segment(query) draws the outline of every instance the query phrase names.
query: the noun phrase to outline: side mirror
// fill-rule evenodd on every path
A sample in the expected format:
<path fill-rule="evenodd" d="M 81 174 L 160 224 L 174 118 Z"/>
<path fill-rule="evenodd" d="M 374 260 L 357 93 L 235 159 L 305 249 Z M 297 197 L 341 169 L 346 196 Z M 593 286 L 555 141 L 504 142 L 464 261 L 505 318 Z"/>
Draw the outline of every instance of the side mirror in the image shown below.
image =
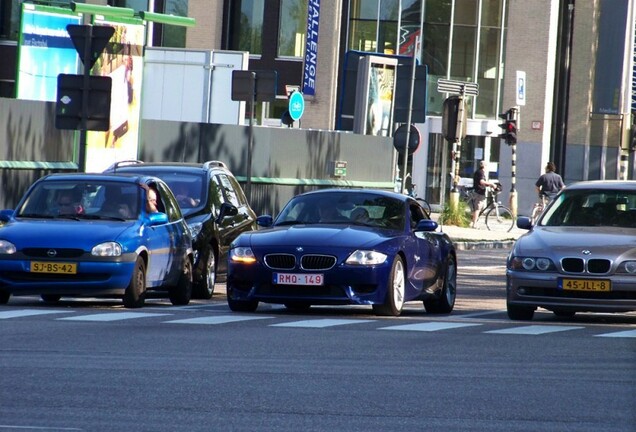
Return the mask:
<path fill-rule="evenodd" d="M 222 203 L 219 209 L 219 214 L 217 218 L 217 222 L 218 222 L 222 221 L 225 217 L 229 217 L 234 216 L 238 214 L 238 210 L 237 207 L 229 203 L 225 202 L 223 203 Z"/>
<path fill-rule="evenodd" d="M 438 227 L 438 223 L 432 220 L 428 219 L 423 219 L 418 222 L 418 223 L 415 228 L 414 231 L 420 231 L 431 232 L 436 231 Z"/>
<path fill-rule="evenodd" d="M 518 216 L 516 222 L 516 226 L 521 229 L 531 230 L 532 226 L 532 221 L 530 217 L 524 216 Z"/>
<path fill-rule="evenodd" d="M 168 223 L 168 217 L 166 213 L 156 212 L 157 213 L 153 213 L 149 214 L 150 226 L 154 226 Z"/>
<path fill-rule="evenodd" d="M 0 222 L 7 223 L 5 222 L 9 222 L 14 213 L 14 210 L 8 209 L 4 210 L 1 210 L 0 213 Z"/>
<path fill-rule="evenodd" d="M 256 224 L 259 226 L 267 228 L 273 225 L 273 217 L 269 215 L 261 215 L 263 216 L 258 216 L 256 220 Z"/>

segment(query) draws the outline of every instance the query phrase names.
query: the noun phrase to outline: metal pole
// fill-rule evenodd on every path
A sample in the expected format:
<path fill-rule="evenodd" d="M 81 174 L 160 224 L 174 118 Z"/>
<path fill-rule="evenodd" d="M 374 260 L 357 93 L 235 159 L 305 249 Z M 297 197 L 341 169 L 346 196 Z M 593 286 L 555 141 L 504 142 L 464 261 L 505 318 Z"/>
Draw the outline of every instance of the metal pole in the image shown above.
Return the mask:
<path fill-rule="evenodd" d="M 253 138 L 254 133 L 253 130 L 254 109 L 255 105 L 255 87 L 256 73 L 251 71 L 251 81 L 252 87 L 250 103 L 249 130 L 249 134 L 247 154 L 246 184 L 245 193 L 248 200 L 251 200 L 251 176 L 252 160 Z"/>
<path fill-rule="evenodd" d="M 406 141 L 403 158 L 402 180 L 401 185 L 401 193 L 405 193 L 405 188 L 407 175 L 408 155 L 408 149 L 410 140 L 412 113 L 416 75 L 416 68 L 417 60 L 416 55 L 418 46 L 420 46 L 423 26 L 424 14 L 424 1 L 420 1 L 420 33 L 416 38 L 416 42 L 413 51 L 412 61 L 411 80 L 409 95 L 409 104 L 407 114 L 407 122 Z M 411 179 L 413 179 L 413 175 L 411 172 Z"/>
<path fill-rule="evenodd" d="M 510 202 L 510 208 L 513 216 L 515 219 L 517 215 L 518 205 L 516 187 L 516 142 L 511 145 L 512 158 L 511 163 L 511 179 Z M 512 118 L 515 122 L 517 129 L 517 135 L 520 128 L 520 110 L 518 106 L 512 108 L 511 114 Z"/>
<path fill-rule="evenodd" d="M 83 75 L 82 98 L 82 113 L 79 130 L 80 136 L 78 158 L 78 167 L 80 172 L 86 172 L 86 158 L 87 136 L 87 121 L 89 113 L 88 107 L 89 105 L 90 75 L 92 34 L 93 26 L 89 24 L 86 28 L 83 57 Z"/>

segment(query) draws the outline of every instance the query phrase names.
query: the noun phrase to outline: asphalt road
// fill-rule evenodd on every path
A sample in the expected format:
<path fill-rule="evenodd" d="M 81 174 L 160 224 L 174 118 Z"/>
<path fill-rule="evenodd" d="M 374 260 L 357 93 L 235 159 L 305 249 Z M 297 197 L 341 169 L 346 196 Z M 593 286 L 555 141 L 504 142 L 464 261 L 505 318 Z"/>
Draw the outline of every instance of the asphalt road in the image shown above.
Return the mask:
<path fill-rule="evenodd" d="M 261 305 L 255 314 L 230 313 L 222 295 L 178 308 L 159 298 L 140 310 L 125 310 L 118 301 L 72 300 L 52 306 L 43 304 L 36 297 L 12 298 L 7 306 L 0 306 L 0 431 L 487 431 L 632 431 L 636 421 L 636 314 L 579 314 L 570 320 L 557 319 L 553 314 L 540 312 L 531 323 L 512 322 L 506 318 L 503 279 L 505 250 L 459 252 L 459 291 L 456 309 L 451 315 L 427 315 L 420 303 L 410 303 L 400 318 L 380 318 L 364 307 L 317 307 L 304 314 L 291 314 L 281 307 Z"/>

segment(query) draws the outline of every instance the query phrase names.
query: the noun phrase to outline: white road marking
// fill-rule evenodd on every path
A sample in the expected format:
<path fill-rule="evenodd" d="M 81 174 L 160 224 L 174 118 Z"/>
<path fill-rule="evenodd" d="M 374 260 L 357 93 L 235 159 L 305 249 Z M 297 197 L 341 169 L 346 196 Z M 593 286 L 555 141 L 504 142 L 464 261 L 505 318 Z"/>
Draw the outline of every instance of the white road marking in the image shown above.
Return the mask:
<path fill-rule="evenodd" d="M 495 311 L 478 312 L 467 314 L 459 314 L 455 315 L 455 318 L 461 319 L 462 318 L 471 318 L 498 314 L 507 312 L 504 310 L 497 310 Z"/>
<path fill-rule="evenodd" d="M 141 313 L 140 312 L 114 312 L 110 313 L 105 313 L 86 315 L 70 317 L 60 318 L 56 319 L 59 320 L 85 321 L 102 322 L 107 322 L 131 319 L 144 318 L 173 315 L 171 314 Z"/>
<path fill-rule="evenodd" d="M 465 323 L 445 322 L 430 322 L 426 323 L 409 324 L 385 327 L 379 328 L 379 330 L 392 330 L 413 331 L 430 332 L 450 329 L 474 326 L 478 326 L 482 324 Z"/>
<path fill-rule="evenodd" d="M 42 315 L 51 314 L 70 313 L 74 311 L 45 310 L 26 309 L 19 310 L 13 310 L 0 312 L 0 319 L 7 319 L 21 317 Z"/>
<path fill-rule="evenodd" d="M 184 319 L 165 321 L 162 323 L 190 324 L 197 324 L 212 325 L 229 323 L 236 322 L 255 320 L 267 319 L 271 319 L 274 317 L 262 316 L 250 316 L 228 315 L 221 315 L 219 316 L 213 316 Z"/>
<path fill-rule="evenodd" d="M 543 334 L 580 329 L 584 329 L 586 327 L 576 326 L 560 326 L 532 325 L 530 326 L 526 326 L 495 330 L 485 332 L 485 333 L 506 334 L 540 335 Z"/>
<path fill-rule="evenodd" d="M 627 330 L 625 331 L 615 332 L 596 335 L 595 336 L 599 337 L 603 337 L 624 338 L 636 338 L 636 330 Z"/>
<path fill-rule="evenodd" d="M 275 324 L 269 325 L 272 327 L 284 327 L 307 328 L 322 328 L 342 325 L 364 323 L 370 322 L 374 322 L 376 320 L 367 320 L 359 319 L 361 320 L 339 319 L 316 319 L 314 320 L 305 320 Z"/>

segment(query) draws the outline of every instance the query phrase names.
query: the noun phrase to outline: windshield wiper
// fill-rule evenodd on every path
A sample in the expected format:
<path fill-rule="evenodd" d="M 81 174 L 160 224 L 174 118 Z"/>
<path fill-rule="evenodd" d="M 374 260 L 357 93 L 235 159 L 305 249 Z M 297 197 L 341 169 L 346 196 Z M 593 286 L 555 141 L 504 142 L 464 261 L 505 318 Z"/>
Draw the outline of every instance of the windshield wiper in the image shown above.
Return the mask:
<path fill-rule="evenodd" d="M 79 215 L 68 215 L 62 214 L 64 215 L 58 215 L 53 217 L 53 218 L 58 219 L 67 219 L 79 221 L 81 219 L 77 216 Z"/>
<path fill-rule="evenodd" d="M 24 214 L 20 214 L 16 215 L 16 217 L 27 218 L 38 218 L 51 219 L 55 216 L 45 214 L 31 213 L 22 213 Z"/>
<path fill-rule="evenodd" d="M 283 221 L 275 224 L 274 226 L 281 226 L 290 225 L 301 224 L 306 223 L 296 220 L 289 220 L 287 221 Z"/>
<path fill-rule="evenodd" d="M 101 220 L 120 221 L 125 221 L 126 219 L 122 217 L 112 216 L 103 215 L 91 214 L 81 214 L 76 216 L 81 219 L 94 220 Z"/>

